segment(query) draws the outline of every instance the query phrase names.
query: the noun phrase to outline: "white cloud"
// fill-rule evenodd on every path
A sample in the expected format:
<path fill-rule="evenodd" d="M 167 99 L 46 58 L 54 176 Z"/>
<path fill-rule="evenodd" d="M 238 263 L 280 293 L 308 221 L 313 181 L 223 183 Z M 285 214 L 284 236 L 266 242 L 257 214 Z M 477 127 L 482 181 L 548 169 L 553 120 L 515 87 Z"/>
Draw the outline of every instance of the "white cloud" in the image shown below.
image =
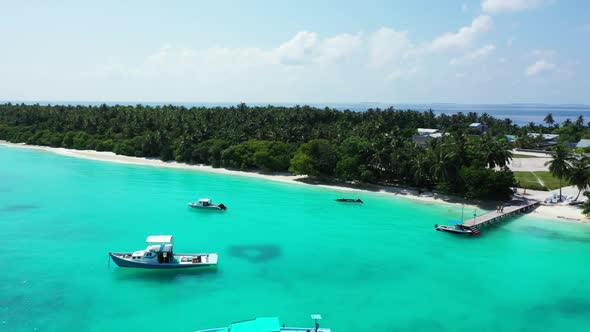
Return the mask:
<path fill-rule="evenodd" d="M 404 68 L 395 70 L 390 73 L 386 76 L 386 80 L 393 81 L 391 80 L 396 80 L 404 78 L 405 79 L 412 77 L 419 73 L 421 69 L 420 67 L 414 66 L 416 67 L 411 67 L 406 69 Z"/>
<path fill-rule="evenodd" d="M 368 40 L 370 64 L 374 66 L 381 66 L 395 60 L 402 60 L 407 58 L 413 51 L 414 47 L 408 38 L 406 31 L 398 31 L 388 28 L 381 28 L 371 35 Z"/>
<path fill-rule="evenodd" d="M 545 60 L 538 60 L 532 64 L 527 67 L 526 71 L 526 75 L 529 76 L 534 76 L 538 75 L 542 73 L 551 71 L 555 69 L 555 65 L 552 63 Z"/>
<path fill-rule="evenodd" d="M 478 62 L 479 61 L 487 57 L 495 51 L 496 47 L 492 43 L 487 45 L 480 48 L 467 53 L 459 58 L 454 58 L 450 60 L 450 65 L 458 65 Z"/>
<path fill-rule="evenodd" d="M 313 32 L 302 31 L 298 33 L 290 40 L 282 44 L 272 52 L 276 54 L 280 63 L 287 64 L 331 63 L 342 60 L 356 51 L 362 46 L 362 35 L 341 34 L 327 39 L 321 39 L 317 33 Z"/>
<path fill-rule="evenodd" d="M 553 1 L 549 0 L 483 0 L 481 6 L 484 11 L 488 13 L 494 14 L 502 12 L 515 12 L 533 9 Z"/>
<path fill-rule="evenodd" d="M 305 31 L 298 32 L 290 39 L 273 48 L 264 49 L 255 47 L 237 48 L 226 48 L 222 47 L 190 49 L 177 48 L 166 45 L 133 66 L 114 63 L 98 66 L 104 73 L 101 77 L 140 77 L 144 78 L 165 77 L 169 78 L 187 77 L 198 79 L 214 73 L 221 73 L 229 75 L 257 75 L 256 70 L 266 71 L 266 66 L 295 70 L 316 65 L 333 66 L 347 60 L 356 68 L 366 68 L 379 71 L 385 77 L 392 79 L 403 77 L 416 73 L 425 59 L 434 51 L 469 47 L 478 36 L 491 28 L 493 22 L 489 16 L 480 16 L 475 18 L 469 26 L 462 27 L 456 33 L 446 33 L 432 40 L 416 45 L 410 39 L 407 32 L 385 27 L 371 33 L 341 34 L 326 38 L 315 32 Z M 474 60 L 492 51 L 489 44 L 486 48 L 476 51 L 471 55 L 466 55 L 465 60 Z"/>
<path fill-rule="evenodd" d="M 555 56 L 556 52 L 553 50 L 552 50 L 537 49 L 532 51 L 528 54 L 532 57 L 537 58 L 547 59 L 545 58 L 553 58 L 551 57 Z"/>
<path fill-rule="evenodd" d="M 226 47 L 188 48 L 166 45 L 145 56 L 123 62 L 123 58 L 87 68 L 80 74 L 86 81 L 101 85 L 113 95 L 113 99 L 125 100 L 136 99 L 140 95 L 147 99 L 165 95 L 169 100 L 234 100 L 297 101 L 306 96 L 312 96 L 306 100 L 353 99 L 401 98 L 405 99 L 411 91 L 423 91 L 414 84 L 423 80 L 439 51 L 457 51 L 471 48 L 473 44 L 483 33 L 491 28 L 492 22 L 489 16 L 478 16 L 469 25 L 459 28 L 453 33 L 445 33 L 429 40 L 413 41 L 408 32 L 386 27 L 370 32 L 324 36 L 312 31 L 301 31 L 273 47 Z M 465 61 L 475 61 L 493 51 L 494 45 L 464 54 Z M 437 72 L 439 78 L 456 74 Z"/>
<path fill-rule="evenodd" d="M 303 31 L 297 33 L 292 39 L 280 45 L 277 50 L 278 55 L 281 63 L 288 64 L 298 64 L 309 63 L 314 55 L 313 54 L 318 43 L 318 35 L 314 32 Z"/>
<path fill-rule="evenodd" d="M 325 39 L 319 46 L 319 55 L 318 60 L 323 63 L 329 63 L 341 60 L 353 54 L 360 49 L 364 41 L 361 34 L 354 35 L 346 34 L 341 34 L 334 37 Z"/>
<path fill-rule="evenodd" d="M 454 33 L 446 33 L 434 39 L 430 45 L 431 49 L 436 50 L 446 50 L 456 48 L 464 48 L 470 45 L 477 37 L 477 36 L 490 30 L 493 26 L 493 22 L 490 16 L 484 15 L 480 15 L 473 20 L 470 26 L 463 27 Z"/>

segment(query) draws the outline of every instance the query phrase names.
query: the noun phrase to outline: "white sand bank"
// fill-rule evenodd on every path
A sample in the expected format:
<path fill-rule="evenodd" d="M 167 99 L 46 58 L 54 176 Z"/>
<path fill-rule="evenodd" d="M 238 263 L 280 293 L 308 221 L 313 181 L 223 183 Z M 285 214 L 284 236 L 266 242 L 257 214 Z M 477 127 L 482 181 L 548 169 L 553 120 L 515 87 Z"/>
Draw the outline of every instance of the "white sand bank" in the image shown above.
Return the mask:
<path fill-rule="evenodd" d="M 155 159 L 117 155 L 112 152 L 101 152 L 90 150 L 78 150 L 29 145 L 22 143 L 12 143 L 0 140 L 0 145 L 4 146 L 30 149 L 44 151 L 72 157 L 108 162 L 179 169 L 202 171 L 228 175 L 244 176 L 280 182 L 302 185 L 311 185 L 343 191 L 374 192 L 417 200 L 425 202 L 451 204 L 464 204 L 470 208 L 476 207 L 476 203 L 472 201 L 462 201 L 456 198 L 429 192 L 419 193 L 414 189 L 389 186 L 371 186 L 370 190 L 354 187 L 320 184 L 309 184 L 300 180 L 306 180 L 306 176 L 302 176 L 286 174 L 265 174 L 260 172 L 232 170 L 202 165 L 196 165 L 174 162 L 166 162 Z M 563 205 L 558 206 L 541 206 L 534 213 L 553 219 L 573 221 L 587 221 L 579 208 Z"/>

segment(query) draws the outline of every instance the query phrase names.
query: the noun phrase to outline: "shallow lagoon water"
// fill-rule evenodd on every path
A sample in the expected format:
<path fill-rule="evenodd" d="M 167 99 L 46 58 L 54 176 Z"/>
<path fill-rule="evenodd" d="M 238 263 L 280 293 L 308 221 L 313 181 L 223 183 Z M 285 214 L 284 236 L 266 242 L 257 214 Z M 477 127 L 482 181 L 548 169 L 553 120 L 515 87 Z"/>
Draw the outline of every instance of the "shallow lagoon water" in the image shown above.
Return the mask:
<path fill-rule="evenodd" d="M 351 195 L 335 190 L 212 173 L 115 164 L 78 159 L 44 152 L 0 146 L 0 219 L 3 269 L 0 279 L 0 331 L 185 331 L 226 325 L 232 321 L 259 316 L 277 316 L 288 325 L 312 325 L 308 314 L 321 312 L 324 324 L 336 331 L 530 331 L 584 331 L 590 326 L 590 269 L 587 263 L 590 252 L 590 226 L 546 220 L 531 215 L 519 217 L 488 231 L 479 239 L 462 238 L 433 231 L 433 225 L 460 219 L 461 207 L 426 203 L 374 193 L 351 194 L 363 198 L 364 205 L 335 203 L 334 198 Z M 191 271 L 151 271 L 120 268 L 108 260 L 107 252 L 143 249 L 145 237 L 151 234 L 174 234 L 176 252 L 210 251 L 220 253 L 219 268 Z M 207 196 L 230 207 L 225 213 L 190 210 L 186 202 Z"/>

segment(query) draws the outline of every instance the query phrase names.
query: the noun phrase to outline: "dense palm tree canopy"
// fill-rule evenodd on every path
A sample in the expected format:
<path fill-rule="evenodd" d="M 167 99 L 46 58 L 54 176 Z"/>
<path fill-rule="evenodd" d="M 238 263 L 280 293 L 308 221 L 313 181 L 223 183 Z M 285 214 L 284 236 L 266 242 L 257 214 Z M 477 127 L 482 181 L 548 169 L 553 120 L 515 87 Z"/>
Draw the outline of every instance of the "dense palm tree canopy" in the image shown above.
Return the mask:
<path fill-rule="evenodd" d="M 472 197 L 494 199 L 508 199 L 515 182 L 512 173 L 505 167 L 511 158 L 509 145 L 503 138 L 504 134 L 517 134 L 522 130 L 508 119 L 495 119 L 487 114 L 459 113 L 451 115 L 395 109 L 370 109 L 365 112 L 356 112 L 314 108 L 309 106 L 279 107 L 272 106 L 252 107 L 242 104 L 232 107 L 217 107 L 213 108 L 172 106 L 55 106 L 0 104 L 0 139 L 16 142 L 77 149 L 92 149 L 139 157 L 152 157 L 189 163 L 202 163 L 220 167 L 274 171 L 286 171 L 318 177 L 386 184 L 400 183 L 429 188 L 436 188 L 444 192 Z M 427 145 L 417 145 L 412 138 L 417 132 L 417 128 L 435 128 L 446 134 L 441 137 L 430 139 Z M 468 127 L 471 122 L 484 122 L 490 130 L 487 134 L 469 132 Z"/>

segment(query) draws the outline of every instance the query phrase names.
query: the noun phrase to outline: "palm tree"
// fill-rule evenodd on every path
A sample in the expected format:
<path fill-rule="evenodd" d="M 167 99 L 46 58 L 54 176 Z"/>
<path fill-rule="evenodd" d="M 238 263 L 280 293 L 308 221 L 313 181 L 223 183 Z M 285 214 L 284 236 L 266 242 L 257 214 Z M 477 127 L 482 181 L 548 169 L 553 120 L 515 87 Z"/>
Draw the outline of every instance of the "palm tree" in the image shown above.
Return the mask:
<path fill-rule="evenodd" d="M 582 115 L 579 115 L 575 122 L 576 127 L 579 129 L 581 129 L 584 125 L 584 119 Z"/>
<path fill-rule="evenodd" d="M 544 121 L 547 125 L 552 126 L 555 122 L 553 118 L 553 117 L 552 113 L 548 113 L 544 119 Z"/>
<path fill-rule="evenodd" d="M 572 159 L 571 163 L 571 167 L 568 176 L 568 180 L 579 189 L 579 191 L 575 199 L 577 201 L 579 197 L 581 192 L 590 185 L 590 160 L 585 156 L 581 156 L 580 158 L 576 158 Z"/>
<path fill-rule="evenodd" d="M 421 187 L 428 183 L 429 169 L 429 161 L 427 157 L 424 153 L 417 153 L 414 157 L 409 163 L 412 169 L 413 173 L 413 179 L 414 183 L 417 187 Z"/>
<path fill-rule="evenodd" d="M 507 140 L 503 139 L 494 142 L 494 148 L 495 164 L 500 167 L 505 167 L 512 161 L 513 155 L 511 151 L 511 147 Z"/>
<path fill-rule="evenodd" d="M 560 187 L 560 196 L 559 200 L 561 201 L 562 188 L 562 179 L 566 178 L 568 175 L 571 167 L 570 162 L 571 158 L 571 152 L 562 144 L 558 144 L 555 149 L 552 159 L 544 165 L 549 166 L 549 170 L 551 174 L 559 179 Z"/>
<path fill-rule="evenodd" d="M 480 142 L 479 150 L 486 163 L 489 168 L 502 167 L 506 166 L 512 159 L 512 153 L 509 145 L 506 141 L 487 139 Z"/>
<path fill-rule="evenodd" d="M 431 157 L 432 161 L 431 172 L 436 180 L 439 182 L 444 182 L 449 181 L 454 170 L 457 166 L 456 159 L 458 155 L 455 150 L 457 148 L 453 142 L 446 142 L 441 144 L 432 145 L 431 152 Z"/>

